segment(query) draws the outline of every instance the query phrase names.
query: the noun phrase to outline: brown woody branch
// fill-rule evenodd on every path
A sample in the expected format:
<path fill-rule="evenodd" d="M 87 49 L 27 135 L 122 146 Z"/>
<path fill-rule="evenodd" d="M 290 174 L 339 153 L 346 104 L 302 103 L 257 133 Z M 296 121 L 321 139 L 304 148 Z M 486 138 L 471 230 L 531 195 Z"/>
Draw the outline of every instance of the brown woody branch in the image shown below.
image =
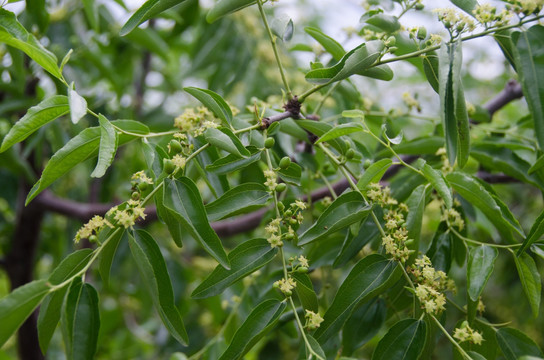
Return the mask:
<path fill-rule="evenodd" d="M 491 117 L 493 117 L 494 113 L 512 101 L 523 97 L 523 94 L 521 86 L 516 80 L 512 79 L 507 82 L 507 83 L 502 91 L 484 105 L 484 106 L 488 111 Z"/>

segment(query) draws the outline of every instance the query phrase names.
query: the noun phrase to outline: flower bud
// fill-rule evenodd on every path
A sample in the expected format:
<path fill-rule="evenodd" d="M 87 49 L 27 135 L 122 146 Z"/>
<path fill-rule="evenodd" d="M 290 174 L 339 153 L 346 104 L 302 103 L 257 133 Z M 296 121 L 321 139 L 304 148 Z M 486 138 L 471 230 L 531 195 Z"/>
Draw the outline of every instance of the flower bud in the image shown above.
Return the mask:
<path fill-rule="evenodd" d="M 139 192 L 135 192 L 137 191 L 133 192 L 132 192 L 131 196 L 132 200 L 139 200 L 140 196 Z"/>
<path fill-rule="evenodd" d="M 352 148 L 348 149 L 345 156 L 346 156 L 346 159 L 350 160 L 354 158 L 355 154 L 355 152 Z"/>
<path fill-rule="evenodd" d="M 396 38 L 393 36 L 391 36 L 386 40 L 385 44 L 387 47 L 391 47 L 395 45 L 396 43 Z"/>
<path fill-rule="evenodd" d="M 425 27 L 422 26 L 418 28 L 417 37 L 420 40 L 424 40 L 427 36 L 427 31 Z"/>

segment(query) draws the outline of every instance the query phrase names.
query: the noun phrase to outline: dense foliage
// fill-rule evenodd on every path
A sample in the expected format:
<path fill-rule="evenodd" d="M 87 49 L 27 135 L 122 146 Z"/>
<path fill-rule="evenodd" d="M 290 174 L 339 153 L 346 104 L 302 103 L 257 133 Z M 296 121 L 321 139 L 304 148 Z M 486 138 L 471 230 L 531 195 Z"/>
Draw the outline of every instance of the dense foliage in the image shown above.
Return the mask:
<path fill-rule="evenodd" d="M 544 28 L 541 24 L 543 0 L 508 0 L 493 6 L 472 0 L 452 0 L 451 8 L 429 11 L 420 0 L 367 1 L 360 8 L 360 24 L 346 29 L 350 50 L 322 30 L 328 14 L 304 5 L 308 18 L 295 21 L 279 12 L 281 5 L 251 0 L 218 0 L 207 8 L 196 0 L 148 0 L 132 13 L 122 1 L 64 1 L 26 0 L 24 11 L 16 2 L 0 8 L 1 103 L 0 108 L 0 296 L 0 357 L 91 359 L 430 359 L 543 359 L 544 321 L 540 311 L 544 224 Z M 490 38 L 501 51 L 504 70 L 488 81 L 476 80 L 467 69 L 466 44 Z M 402 23 L 413 14 L 430 18 L 443 29 L 433 34 L 423 26 L 405 27 Z"/>

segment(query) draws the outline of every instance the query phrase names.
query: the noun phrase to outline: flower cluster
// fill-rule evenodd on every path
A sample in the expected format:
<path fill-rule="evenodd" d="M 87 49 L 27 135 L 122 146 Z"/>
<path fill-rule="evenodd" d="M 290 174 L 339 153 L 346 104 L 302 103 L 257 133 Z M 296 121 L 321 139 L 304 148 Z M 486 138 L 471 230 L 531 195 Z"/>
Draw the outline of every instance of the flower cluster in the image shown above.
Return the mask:
<path fill-rule="evenodd" d="M 132 175 L 131 180 L 141 184 L 141 183 L 145 183 L 151 185 L 153 184 L 153 180 L 147 176 L 143 170 L 137 172 Z"/>
<path fill-rule="evenodd" d="M 438 271 L 433 267 L 430 259 L 425 254 L 423 256 L 415 260 L 415 262 L 408 270 L 415 278 L 417 285 L 415 290 L 415 294 L 421 304 L 422 308 L 428 313 L 438 315 L 441 311 L 445 310 L 446 299 L 444 293 L 446 291 L 455 291 L 455 285 L 453 281 L 447 278 L 447 275 L 442 271 Z"/>
<path fill-rule="evenodd" d="M 132 199 L 126 202 L 127 206 L 123 209 L 121 209 L 117 206 L 110 209 L 106 215 L 112 216 L 117 222 L 119 224 L 126 228 L 130 227 L 134 225 L 136 220 L 140 219 L 145 219 L 146 215 L 145 212 L 145 208 L 141 205 L 141 201 Z"/>
<path fill-rule="evenodd" d="M 458 329 L 457 327 L 454 331 L 453 337 L 460 342 L 468 341 L 472 343 L 480 346 L 483 340 L 483 337 L 481 333 L 471 328 L 465 320 Z"/>
<path fill-rule="evenodd" d="M 411 111 L 413 107 L 414 108 L 419 112 L 421 112 L 421 106 L 418 100 L 413 97 L 409 92 L 404 92 L 402 95 L 402 99 L 403 101 L 408 107 Z"/>
<path fill-rule="evenodd" d="M 271 192 L 275 191 L 278 184 L 277 181 L 277 176 L 275 171 L 270 169 L 267 169 L 263 171 L 264 177 L 265 175 L 266 180 L 264 184 L 268 189 Z"/>
<path fill-rule="evenodd" d="M 306 322 L 305 327 L 309 330 L 311 331 L 317 329 L 323 321 L 324 320 L 319 314 L 309 310 L 306 310 L 305 319 L 306 317 Z"/>
<path fill-rule="evenodd" d="M 388 187 L 383 187 L 378 183 L 371 183 L 368 187 L 366 194 L 369 200 L 375 203 L 381 204 L 383 206 L 398 205 L 398 201 L 391 196 L 391 189 Z"/>
<path fill-rule="evenodd" d="M 194 108 L 187 108 L 182 114 L 175 118 L 174 122 L 174 126 L 178 128 L 181 132 L 196 136 L 202 135 L 205 130 L 209 128 L 217 128 L 219 125 L 219 120 L 210 112 L 208 108 L 204 107 L 197 107 L 196 112 Z"/>
<path fill-rule="evenodd" d="M 296 282 L 293 278 L 289 276 L 287 279 L 283 278 L 275 282 L 274 281 L 273 287 L 279 289 L 285 296 L 289 297 L 292 295 L 292 291 L 296 286 Z"/>
<path fill-rule="evenodd" d="M 306 209 L 306 204 L 299 200 L 295 200 L 295 202 L 290 204 L 289 208 L 285 208 L 282 202 L 278 202 L 278 208 L 281 214 L 281 216 L 270 221 L 268 225 L 264 228 L 267 234 L 267 240 L 270 244 L 272 248 L 283 246 L 283 240 L 292 240 L 297 236 L 295 231 L 302 222 L 303 218 L 302 210 Z M 281 225 L 285 225 L 286 231 L 282 236 Z"/>
<path fill-rule="evenodd" d="M 281 219 L 279 218 L 275 218 L 265 227 L 265 231 L 266 231 L 268 235 L 267 240 L 270 244 L 272 248 L 278 247 L 282 247 L 283 246 L 283 242 L 281 238 L 281 234 L 280 227 Z"/>
<path fill-rule="evenodd" d="M 451 8 L 440 8 L 433 10 L 438 15 L 439 21 L 443 23 L 446 28 L 453 34 L 455 31 L 458 35 L 466 31 L 472 31 L 476 28 L 473 19 L 464 14 L 460 13 L 455 10 Z"/>
<path fill-rule="evenodd" d="M 443 214 L 442 220 L 447 221 L 449 225 L 457 227 L 459 231 L 462 231 L 465 225 L 464 221 L 461 215 L 456 209 L 452 208 L 450 209 L 446 209 Z"/>
<path fill-rule="evenodd" d="M 445 175 L 452 172 L 453 168 L 449 161 L 446 150 L 443 146 L 442 148 L 439 148 L 435 154 L 436 155 L 441 157 L 441 164 L 442 162 L 441 170 L 444 174 Z"/>
<path fill-rule="evenodd" d="M 517 14 L 522 14 L 526 16 L 533 14 L 537 14 L 541 11 L 544 6 L 544 0 L 507 0 L 508 4 L 506 5 L 506 9 L 514 12 Z"/>
<path fill-rule="evenodd" d="M 77 231 L 74 241 L 77 245 L 81 239 L 88 239 L 92 236 L 98 234 L 101 229 L 105 226 L 112 228 L 112 224 L 107 220 L 101 217 L 102 216 L 95 215 L 91 220 L 84 225 Z"/>
<path fill-rule="evenodd" d="M 498 26 L 496 27 L 507 25 L 509 21 L 512 16 L 507 10 L 503 9 L 501 12 L 497 13 L 497 8 L 488 3 L 483 3 L 485 4 L 477 5 L 472 12 L 475 16 L 476 20 L 487 28 L 493 27 Z"/>
<path fill-rule="evenodd" d="M 408 239 L 408 232 L 405 223 L 405 217 L 401 209 L 406 210 L 404 206 L 400 206 L 396 209 L 391 209 L 387 211 L 384 217 L 385 222 L 385 231 L 386 235 L 382 237 L 382 244 L 387 254 L 391 255 L 395 259 L 402 262 L 407 261 L 410 256 L 416 250 L 411 250 L 406 246 L 413 242 L 413 240 Z"/>

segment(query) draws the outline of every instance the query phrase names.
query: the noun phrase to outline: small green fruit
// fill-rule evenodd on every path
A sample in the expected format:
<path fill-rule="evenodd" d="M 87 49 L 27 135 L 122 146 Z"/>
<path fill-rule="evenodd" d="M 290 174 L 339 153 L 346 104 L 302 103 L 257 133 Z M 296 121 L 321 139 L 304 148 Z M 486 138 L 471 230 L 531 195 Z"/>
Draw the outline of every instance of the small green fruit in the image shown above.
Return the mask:
<path fill-rule="evenodd" d="M 355 155 L 355 151 L 351 148 L 347 150 L 346 155 L 345 155 L 348 160 L 349 160 L 353 159 Z"/>
<path fill-rule="evenodd" d="M 422 26 L 418 28 L 417 37 L 420 40 L 424 40 L 427 36 L 427 31 L 425 27 Z"/>
<path fill-rule="evenodd" d="M 269 149 L 273 147 L 275 143 L 275 139 L 270 137 L 266 139 L 264 143 L 265 147 L 265 148 Z"/>
<path fill-rule="evenodd" d="M 424 9 L 424 4 L 419 3 L 415 5 L 415 9 L 420 11 Z"/>
<path fill-rule="evenodd" d="M 301 266 L 297 268 L 296 271 L 298 273 L 306 273 L 308 272 L 308 268 L 303 266 Z"/>
<path fill-rule="evenodd" d="M 290 166 L 291 162 L 291 160 L 290 158 L 286 156 L 281 159 L 279 165 L 280 168 L 285 170 L 286 169 Z"/>
<path fill-rule="evenodd" d="M 163 166 L 165 173 L 170 175 L 171 174 L 175 171 L 175 164 L 169 159 L 164 159 L 163 162 Z"/>
<path fill-rule="evenodd" d="M 277 192 L 281 192 L 285 191 L 287 187 L 285 183 L 281 183 L 277 185 L 275 189 Z"/>
<path fill-rule="evenodd" d="M 90 235 L 88 239 L 90 243 L 96 243 L 98 240 L 97 236 L 95 235 Z"/>
<path fill-rule="evenodd" d="M 171 140 L 169 143 L 169 149 L 170 153 L 175 154 L 177 154 L 181 152 L 182 151 L 182 147 L 181 143 L 177 140 Z"/>
<path fill-rule="evenodd" d="M 136 192 L 132 192 L 131 196 L 132 200 L 139 200 L 140 196 L 140 193 L 135 191 Z"/>
<path fill-rule="evenodd" d="M 140 191 L 146 191 L 148 188 L 149 183 L 143 182 L 139 184 L 138 187 Z"/>
<path fill-rule="evenodd" d="M 368 159 L 367 158 L 363 164 L 363 167 L 365 170 L 369 168 L 372 163 L 372 161 Z"/>

